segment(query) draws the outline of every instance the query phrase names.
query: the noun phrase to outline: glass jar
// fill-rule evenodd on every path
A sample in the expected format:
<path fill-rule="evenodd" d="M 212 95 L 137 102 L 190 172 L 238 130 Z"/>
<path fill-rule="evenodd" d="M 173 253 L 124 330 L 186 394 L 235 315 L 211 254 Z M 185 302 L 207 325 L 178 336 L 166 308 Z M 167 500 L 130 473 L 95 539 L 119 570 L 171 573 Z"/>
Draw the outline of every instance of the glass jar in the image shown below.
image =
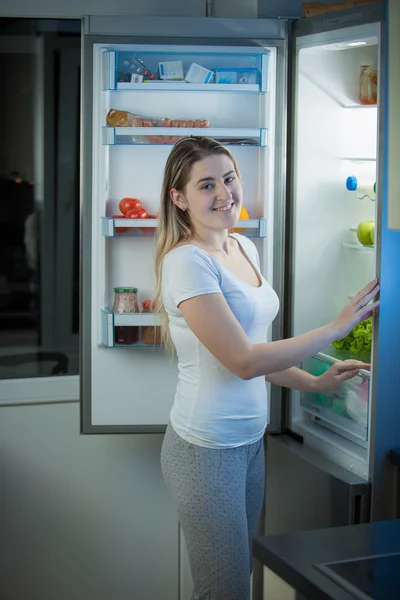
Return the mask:
<path fill-rule="evenodd" d="M 114 288 L 114 295 L 113 313 L 126 314 L 139 313 L 139 306 L 137 296 L 137 288 Z M 133 345 L 137 343 L 139 339 L 139 326 L 115 326 L 114 331 L 114 340 L 116 345 Z"/>
<path fill-rule="evenodd" d="M 141 331 L 141 339 L 143 344 L 150 345 L 162 345 L 161 334 L 161 326 L 142 326 Z M 145 300 L 142 304 L 143 308 L 141 313 L 151 313 L 155 312 L 156 305 L 154 301 L 149 300 Z"/>
<path fill-rule="evenodd" d="M 362 65 L 360 73 L 360 94 L 359 98 L 362 105 L 377 105 L 377 71 L 376 67 L 369 65 Z"/>

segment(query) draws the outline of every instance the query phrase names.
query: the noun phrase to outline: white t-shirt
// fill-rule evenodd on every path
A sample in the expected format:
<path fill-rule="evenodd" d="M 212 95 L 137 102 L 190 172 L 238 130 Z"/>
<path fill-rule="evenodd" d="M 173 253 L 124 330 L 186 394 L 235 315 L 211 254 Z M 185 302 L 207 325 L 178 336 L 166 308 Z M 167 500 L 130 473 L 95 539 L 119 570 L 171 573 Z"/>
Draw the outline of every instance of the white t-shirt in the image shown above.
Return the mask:
<path fill-rule="evenodd" d="M 211 354 L 190 329 L 182 315 L 179 305 L 183 300 L 205 294 L 222 293 L 252 344 L 266 342 L 267 332 L 279 309 L 279 301 L 277 295 L 260 273 L 258 252 L 253 242 L 244 236 L 233 234 L 260 275 L 262 283 L 260 287 L 250 285 L 234 274 L 210 254 L 194 245 L 183 245 L 172 250 L 165 256 L 162 269 L 162 292 L 164 304 L 169 318 L 170 333 L 177 352 L 179 373 L 176 394 L 170 416 L 172 426 L 181 437 L 191 443 L 210 448 L 231 448 L 255 442 L 264 434 L 268 419 L 268 409 L 266 383 L 263 376 L 244 381 L 229 370 Z"/>

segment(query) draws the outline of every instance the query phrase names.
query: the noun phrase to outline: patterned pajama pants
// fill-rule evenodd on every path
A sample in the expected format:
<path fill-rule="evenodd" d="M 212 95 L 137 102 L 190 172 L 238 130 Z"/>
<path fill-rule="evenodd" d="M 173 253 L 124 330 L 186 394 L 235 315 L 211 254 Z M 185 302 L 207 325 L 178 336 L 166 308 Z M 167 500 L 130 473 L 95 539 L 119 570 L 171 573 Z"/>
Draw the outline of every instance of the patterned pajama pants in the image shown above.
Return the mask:
<path fill-rule="evenodd" d="M 251 541 L 257 533 L 262 506 L 264 489 L 264 451 L 262 438 L 256 443 L 235 448 L 221 449 L 210 449 L 189 443 L 180 437 L 169 423 L 164 439 L 161 455 L 161 464 L 164 479 L 171 492 L 176 504 L 180 523 L 187 546 L 194 587 L 192 600 L 250 600 L 251 550 Z"/>

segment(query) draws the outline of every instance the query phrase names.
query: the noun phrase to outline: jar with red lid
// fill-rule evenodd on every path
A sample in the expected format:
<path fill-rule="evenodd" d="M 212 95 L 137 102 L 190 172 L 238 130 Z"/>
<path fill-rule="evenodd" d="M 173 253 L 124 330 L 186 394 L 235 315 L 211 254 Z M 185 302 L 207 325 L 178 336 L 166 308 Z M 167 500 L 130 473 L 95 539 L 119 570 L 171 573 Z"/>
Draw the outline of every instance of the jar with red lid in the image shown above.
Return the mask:
<path fill-rule="evenodd" d="M 137 288 L 114 288 L 114 296 L 113 313 L 125 314 L 140 313 L 137 295 Z M 139 340 L 139 326 L 127 326 L 114 326 L 114 340 L 116 345 L 135 345 Z"/>
<path fill-rule="evenodd" d="M 161 332 L 161 326 L 142 326 L 141 331 L 141 339 L 143 344 L 150 345 L 162 345 Z M 155 301 L 150 300 L 146 300 L 142 302 L 143 310 L 142 308 L 142 313 L 154 313 L 156 309 L 156 305 Z"/>
<path fill-rule="evenodd" d="M 376 67 L 369 65 L 362 65 L 360 73 L 360 93 L 359 97 L 361 105 L 377 105 L 377 71 Z"/>

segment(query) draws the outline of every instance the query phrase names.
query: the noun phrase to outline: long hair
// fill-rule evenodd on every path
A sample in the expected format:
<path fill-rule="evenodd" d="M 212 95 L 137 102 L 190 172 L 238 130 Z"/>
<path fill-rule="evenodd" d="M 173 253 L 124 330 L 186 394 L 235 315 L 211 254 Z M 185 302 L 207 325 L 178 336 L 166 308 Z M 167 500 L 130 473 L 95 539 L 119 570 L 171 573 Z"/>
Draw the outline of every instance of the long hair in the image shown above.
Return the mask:
<path fill-rule="evenodd" d="M 159 215 L 158 238 L 156 248 L 155 264 L 156 278 L 156 291 L 155 298 L 158 311 L 161 317 L 162 341 L 173 354 L 174 349 L 169 330 L 168 319 L 163 302 L 162 293 L 162 262 L 167 253 L 183 242 L 187 242 L 194 236 L 194 230 L 189 211 L 184 211 L 174 204 L 169 193 L 174 188 L 178 191 L 183 193 L 190 177 L 192 168 L 195 163 L 207 157 L 214 155 L 227 155 L 231 160 L 237 175 L 240 179 L 238 167 L 235 159 L 226 147 L 217 141 L 206 137 L 187 137 L 179 140 L 174 146 L 166 162 L 163 179 Z"/>

